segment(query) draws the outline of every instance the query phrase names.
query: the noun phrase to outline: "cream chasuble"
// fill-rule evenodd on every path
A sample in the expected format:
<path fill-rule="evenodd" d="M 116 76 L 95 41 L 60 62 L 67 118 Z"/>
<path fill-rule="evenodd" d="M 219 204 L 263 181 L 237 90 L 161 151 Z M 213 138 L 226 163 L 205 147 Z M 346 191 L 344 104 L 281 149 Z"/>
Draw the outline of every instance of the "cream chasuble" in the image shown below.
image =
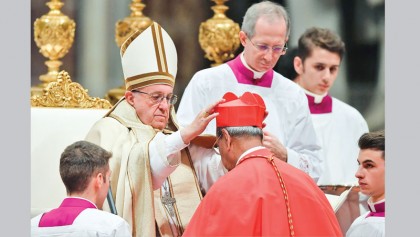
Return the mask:
<path fill-rule="evenodd" d="M 113 153 L 110 163 L 110 167 L 112 171 L 111 182 L 111 187 L 116 208 L 119 216 L 123 217 L 132 227 L 133 236 L 156 236 L 155 221 L 158 223 L 160 234 L 164 236 L 172 236 L 169 220 L 171 216 L 176 217 L 172 222 L 177 224 L 178 234 L 181 235 L 198 205 L 202 197 L 195 172 L 187 148 L 182 150 L 181 163 L 165 182 L 171 193 L 171 197 L 161 195 L 161 190 L 153 191 L 149 154 L 149 144 L 158 131 L 154 130 L 151 126 L 143 124 L 138 118 L 134 108 L 122 99 L 112 108 L 104 118 L 98 121 L 88 133 L 86 140 L 97 144 Z M 170 117 L 169 127 L 172 131 L 177 129 L 175 121 L 173 108 Z M 107 201 L 104 205 L 104 209 L 108 208 Z M 163 205 L 161 200 L 165 203 L 173 203 L 173 204 Z"/>

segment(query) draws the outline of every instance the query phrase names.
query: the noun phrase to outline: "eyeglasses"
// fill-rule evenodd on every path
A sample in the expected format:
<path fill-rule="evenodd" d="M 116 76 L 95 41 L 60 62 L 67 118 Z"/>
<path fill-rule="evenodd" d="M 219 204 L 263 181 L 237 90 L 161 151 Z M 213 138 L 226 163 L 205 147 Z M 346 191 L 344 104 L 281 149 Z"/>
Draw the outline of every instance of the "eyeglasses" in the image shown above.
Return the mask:
<path fill-rule="evenodd" d="M 219 149 L 218 142 L 222 136 L 224 134 L 220 134 L 222 135 L 218 136 L 215 142 L 212 147 L 213 149 L 216 153 L 216 154 L 220 155 Z"/>
<path fill-rule="evenodd" d="M 153 104 L 160 104 L 165 98 L 168 103 L 168 104 L 173 105 L 177 102 L 177 96 L 173 94 L 169 94 L 165 97 L 162 93 L 156 92 L 152 93 L 148 93 L 137 90 L 133 90 L 130 92 L 135 92 L 148 95 Z"/>
<path fill-rule="evenodd" d="M 287 46 L 287 42 L 283 47 L 281 46 L 275 46 L 271 47 L 267 45 L 263 44 L 255 44 L 255 43 L 251 41 L 251 40 L 247 35 L 248 40 L 252 43 L 252 45 L 256 48 L 261 52 L 265 53 L 265 54 L 269 52 L 270 50 L 271 49 L 273 53 L 278 54 L 284 54 L 288 48 Z"/>

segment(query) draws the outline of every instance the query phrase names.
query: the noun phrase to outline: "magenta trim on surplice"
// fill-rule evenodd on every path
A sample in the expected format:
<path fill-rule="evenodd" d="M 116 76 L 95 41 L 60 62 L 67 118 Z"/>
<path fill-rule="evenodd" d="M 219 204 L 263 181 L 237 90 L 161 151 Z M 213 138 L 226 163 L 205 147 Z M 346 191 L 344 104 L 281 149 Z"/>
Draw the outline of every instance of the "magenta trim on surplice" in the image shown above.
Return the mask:
<path fill-rule="evenodd" d="M 260 79 L 253 79 L 254 73 L 243 65 L 243 64 L 240 58 L 240 54 L 236 58 L 228 62 L 227 63 L 233 72 L 238 82 L 239 83 L 243 84 L 247 84 L 270 88 L 272 84 L 273 77 L 273 73 L 274 74 L 272 69 L 268 70 Z"/>
<path fill-rule="evenodd" d="M 380 202 L 382 203 L 374 204 L 375 210 L 374 212 L 368 204 L 368 207 L 371 212 L 366 216 L 366 218 L 371 217 L 385 217 L 385 202 Z"/>
<path fill-rule="evenodd" d="M 90 202 L 86 200 L 78 198 L 65 198 L 59 207 L 43 214 L 41 218 L 39 223 L 39 227 L 50 227 L 61 226 L 72 225 L 77 216 L 84 210 L 88 208 L 96 208 L 96 206 Z"/>
<path fill-rule="evenodd" d="M 318 103 L 318 104 L 314 102 L 314 97 L 310 95 L 306 94 L 307 98 L 308 98 L 308 102 L 311 114 L 318 114 L 331 113 L 332 111 L 332 98 L 329 94 L 324 97 L 321 102 L 322 103 Z"/>

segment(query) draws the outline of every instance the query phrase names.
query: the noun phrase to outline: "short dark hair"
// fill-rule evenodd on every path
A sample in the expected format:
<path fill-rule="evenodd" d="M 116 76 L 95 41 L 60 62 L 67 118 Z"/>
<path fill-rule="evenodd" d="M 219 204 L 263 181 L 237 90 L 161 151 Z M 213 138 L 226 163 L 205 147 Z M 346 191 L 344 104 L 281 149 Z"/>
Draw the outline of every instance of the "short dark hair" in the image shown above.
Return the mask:
<path fill-rule="evenodd" d="M 359 147 L 361 150 L 370 149 L 381 151 L 382 151 L 382 158 L 385 159 L 385 134 L 384 130 L 380 130 L 382 131 L 377 131 L 373 132 L 365 133 L 361 136 L 358 142 Z"/>
<path fill-rule="evenodd" d="M 76 193 L 85 191 L 91 178 L 99 173 L 104 173 L 104 182 L 106 182 L 105 174 L 109 169 L 109 159 L 111 158 L 112 154 L 99 146 L 87 141 L 78 141 L 65 148 L 64 152 L 61 154 L 60 163 L 60 175 L 68 194 Z"/>
<path fill-rule="evenodd" d="M 306 30 L 300 37 L 298 41 L 298 56 L 301 58 L 302 62 L 311 55 L 312 51 L 316 46 L 334 53 L 338 54 L 342 61 L 343 56 L 345 52 L 345 44 L 337 34 L 326 28 L 313 27 Z"/>

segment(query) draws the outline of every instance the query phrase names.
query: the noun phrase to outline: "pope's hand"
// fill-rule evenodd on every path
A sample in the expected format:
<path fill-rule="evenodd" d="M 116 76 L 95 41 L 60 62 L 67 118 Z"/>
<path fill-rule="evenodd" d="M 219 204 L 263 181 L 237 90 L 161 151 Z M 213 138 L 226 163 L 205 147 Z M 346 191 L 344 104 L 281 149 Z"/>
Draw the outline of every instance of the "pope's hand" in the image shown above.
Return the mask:
<path fill-rule="evenodd" d="M 225 101 L 225 99 L 221 99 L 213 103 L 208 106 L 198 114 L 192 123 L 184 128 L 180 129 L 181 136 L 185 144 L 189 144 L 191 140 L 192 140 L 203 132 L 211 120 L 220 114 L 214 112 L 214 108 L 219 104 Z"/>

